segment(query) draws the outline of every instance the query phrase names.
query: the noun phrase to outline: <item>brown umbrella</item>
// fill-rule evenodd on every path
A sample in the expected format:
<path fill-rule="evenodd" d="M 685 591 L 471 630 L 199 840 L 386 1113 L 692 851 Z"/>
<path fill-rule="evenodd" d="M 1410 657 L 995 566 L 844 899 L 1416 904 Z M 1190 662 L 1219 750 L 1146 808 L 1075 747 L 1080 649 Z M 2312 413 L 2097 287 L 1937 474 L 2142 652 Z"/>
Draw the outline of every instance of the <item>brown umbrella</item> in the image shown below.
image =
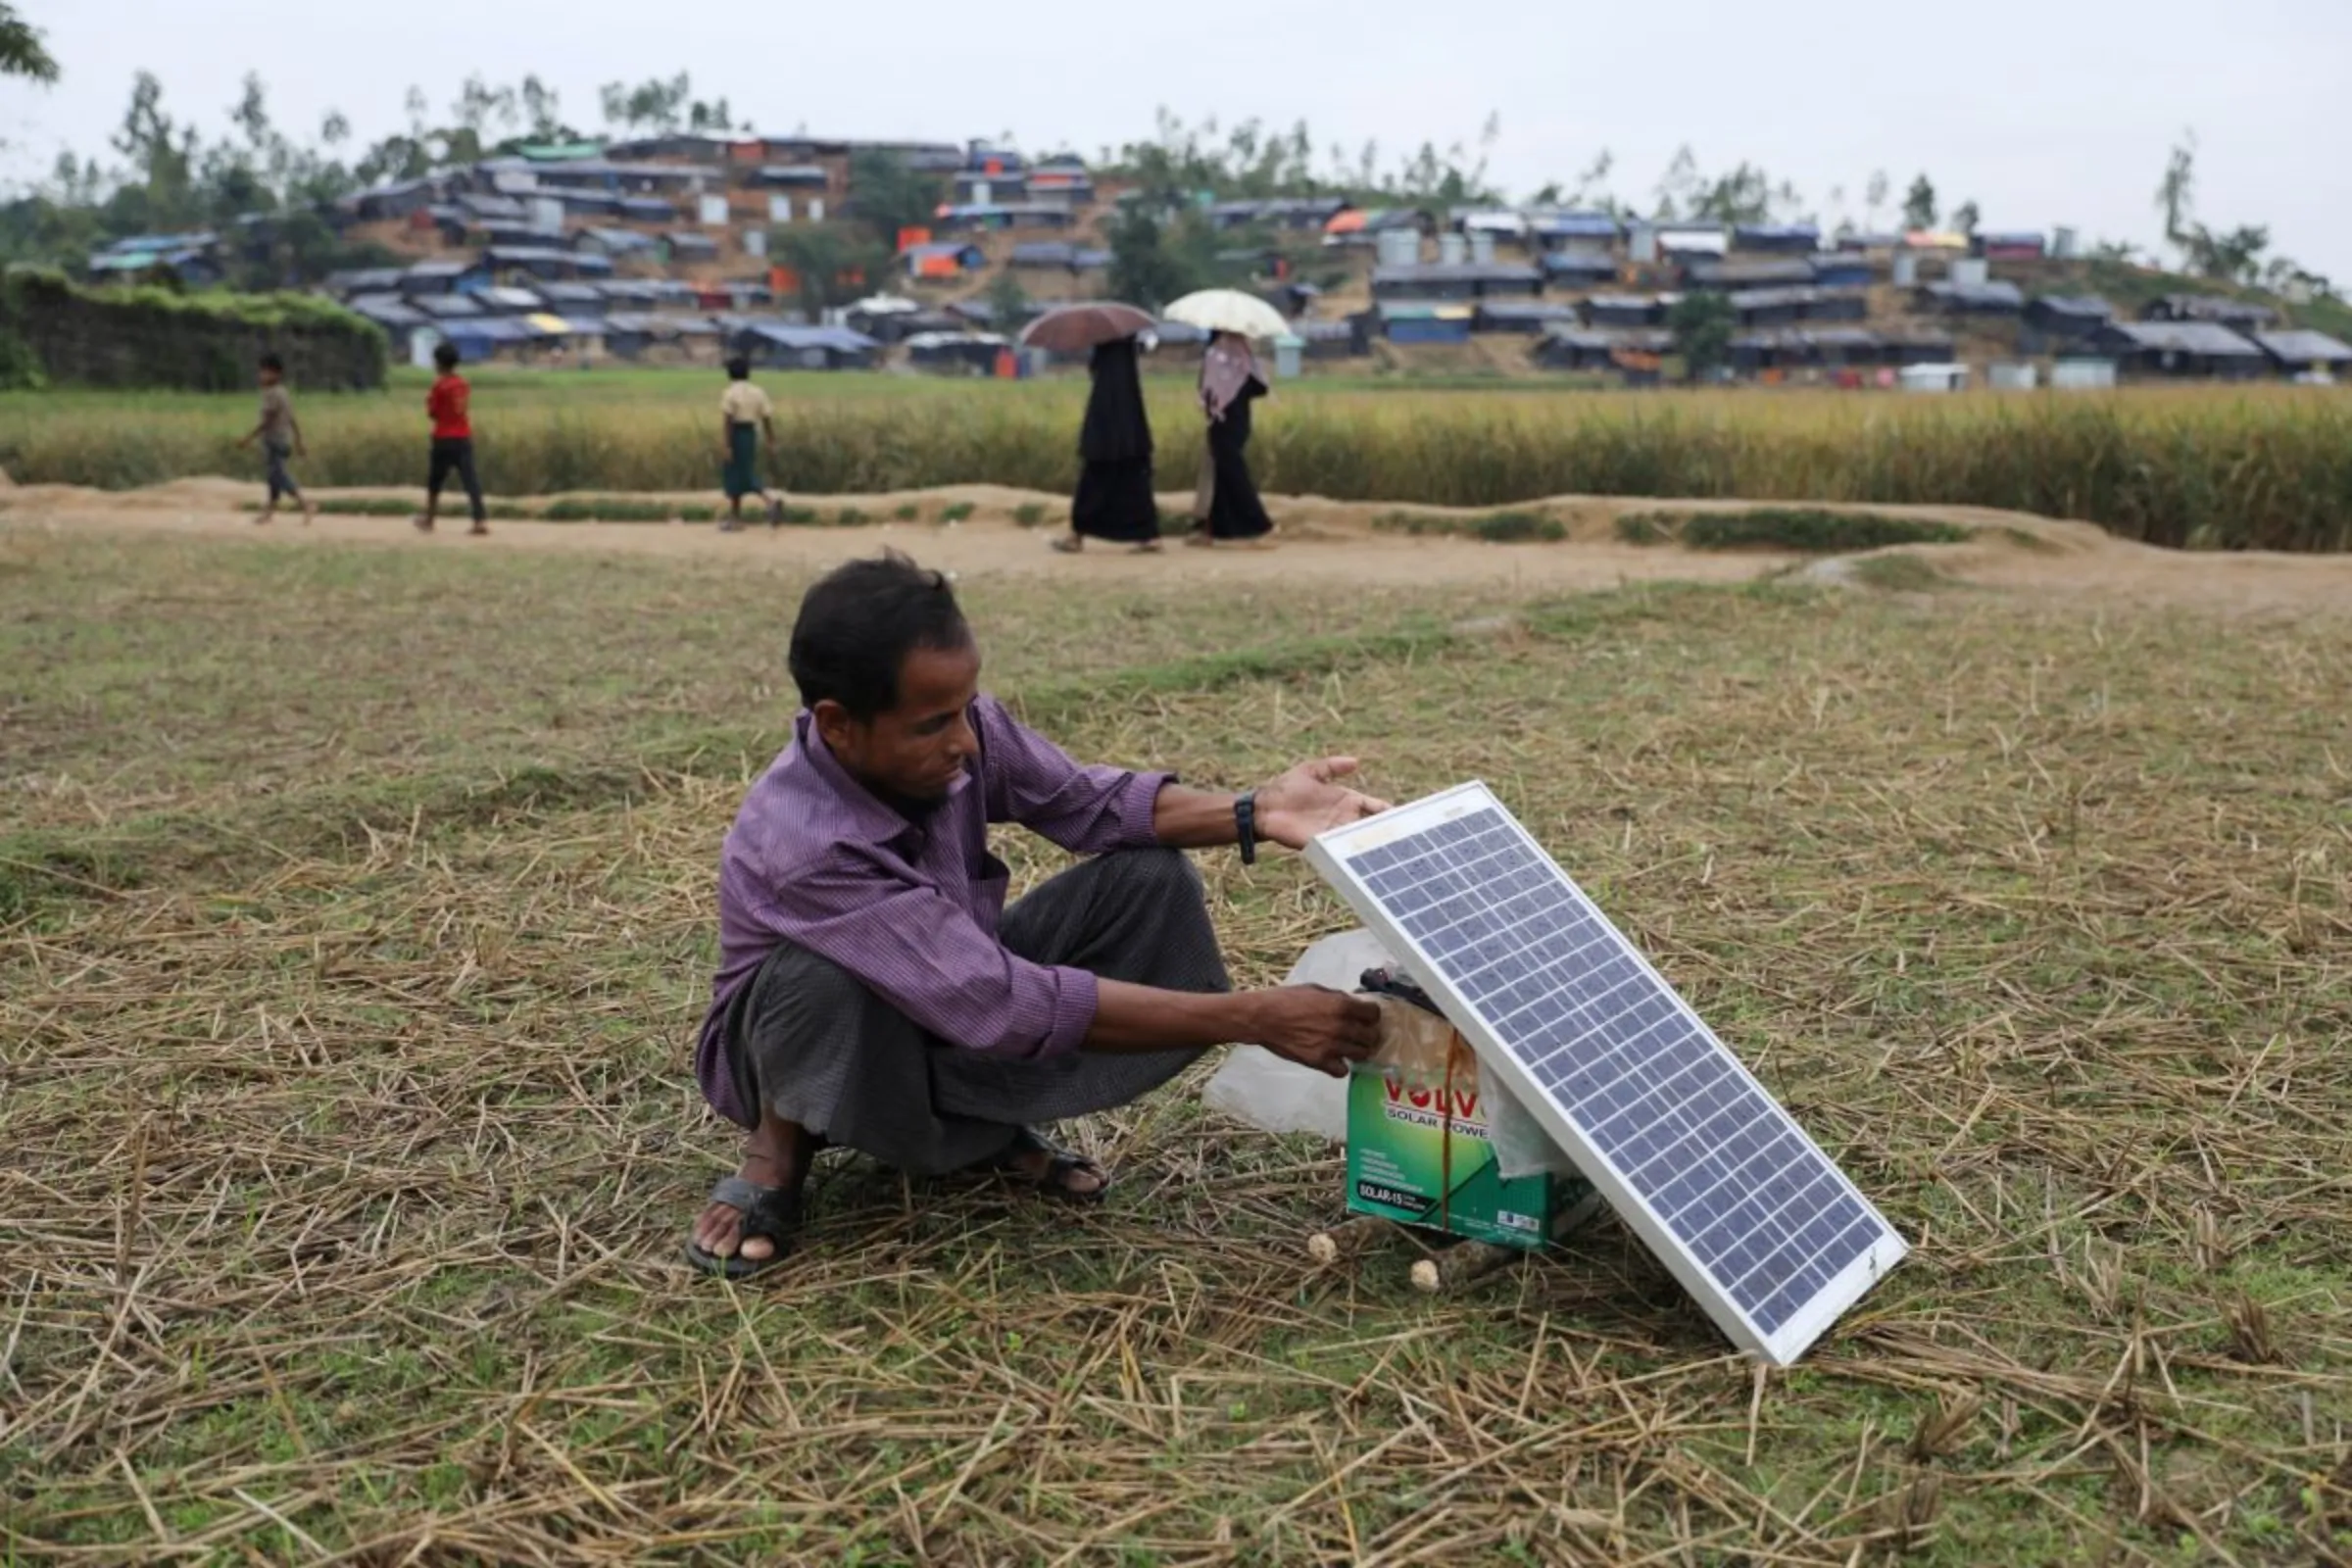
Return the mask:
<path fill-rule="evenodd" d="M 1115 301 L 1064 307 L 1050 311 L 1036 318 L 1019 335 L 1021 345 L 1069 355 L 1084 352 L 1103 343 L 1134 337 L 1157 324 L 1147 312 Z"/>

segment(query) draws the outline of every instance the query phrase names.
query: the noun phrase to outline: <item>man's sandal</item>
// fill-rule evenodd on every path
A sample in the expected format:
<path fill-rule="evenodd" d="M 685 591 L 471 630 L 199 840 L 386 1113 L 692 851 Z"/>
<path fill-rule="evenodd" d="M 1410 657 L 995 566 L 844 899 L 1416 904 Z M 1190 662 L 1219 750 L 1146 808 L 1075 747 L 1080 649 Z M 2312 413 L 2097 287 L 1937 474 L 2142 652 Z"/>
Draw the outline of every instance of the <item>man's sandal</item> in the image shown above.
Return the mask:
<path fill-rule="evenodd" d="M 1016 1182 L 1034 1187 L 1041 1196 L 1059 1201 L 1089 1205 L 1102 1202 L 1111 1187 L 1108 1175 L 1097 1161 L 1057 1147 L 1033 1130 L 1019 1127 L 1009 1147 L 983 1168 L 1009 1177 Z M 1043 1152 L 1048 1156 L 1043 1171 L 1033 1171 L 1017 1163 L 1022 1155 Z M 1070 1176 L 1081 1172 L 1093 1174 L 1101 1184 L 1090 1190 L 1071 1187 Z"/>
<path fill-rule="evenodd" d="M 736 1255 L 723 1258 L 703 1249 L 690 1235 L 684 1249 L 688 1262 L 700 1272 L 736 1281 L 748 1279 L 782 1261 L 791 1251 L 803 1224 L 802 1194 L 796 1189 L 762 1186 L 739 1176 L 727 1176 L 713 1187 L 710 1200 L 737 1209 L 740 1216 Z M 769 1241 L 774 1249 L 768 1257 L 755 1259 L 742 1256 L 742 1245 L 756 1237 Z"/>

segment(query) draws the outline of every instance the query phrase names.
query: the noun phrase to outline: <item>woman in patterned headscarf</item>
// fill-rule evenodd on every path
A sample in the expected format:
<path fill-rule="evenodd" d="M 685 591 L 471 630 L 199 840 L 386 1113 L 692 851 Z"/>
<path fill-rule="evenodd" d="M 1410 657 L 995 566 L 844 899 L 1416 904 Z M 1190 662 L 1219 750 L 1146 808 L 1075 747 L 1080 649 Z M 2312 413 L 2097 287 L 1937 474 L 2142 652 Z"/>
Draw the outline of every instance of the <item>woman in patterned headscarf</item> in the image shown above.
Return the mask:
<path fill-rule="evenodd" d="M 1187 541 L 1195 545 L 1257 543 L 1274 528 L 1258 495 L 1247 464 L 1246 449 L 1251 433 L 1251 403 L 1269 390 L 1246 337 L 1235 333 L 1217 332 L 1204 357 L 1200 385 L 1200 402 L 1207 420 L 1207 459 L 1201 495 L 1196 502 L 1197 530 Z"/>

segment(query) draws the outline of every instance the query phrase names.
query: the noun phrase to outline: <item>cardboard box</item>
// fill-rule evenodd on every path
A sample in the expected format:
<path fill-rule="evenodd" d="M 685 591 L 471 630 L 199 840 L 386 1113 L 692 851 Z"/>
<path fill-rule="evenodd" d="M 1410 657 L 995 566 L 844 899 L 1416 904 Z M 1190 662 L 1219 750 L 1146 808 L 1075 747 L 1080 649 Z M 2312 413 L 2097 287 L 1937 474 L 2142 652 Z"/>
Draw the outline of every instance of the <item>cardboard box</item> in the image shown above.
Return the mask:
<path fill-rule="evenodd" d="M 1503 1179 L 1492 1149 L 1475 1068 L 1430 1081 L 1431 1074 L 1368 1065 L 1351 1075 L 1348 1107 L 1348 1208 L 1490 1244 L 1533 1250 L 1556 1239 L 1593 1213 L 1600 1199 L 1588 1181 L 1545 1174 Z"/>

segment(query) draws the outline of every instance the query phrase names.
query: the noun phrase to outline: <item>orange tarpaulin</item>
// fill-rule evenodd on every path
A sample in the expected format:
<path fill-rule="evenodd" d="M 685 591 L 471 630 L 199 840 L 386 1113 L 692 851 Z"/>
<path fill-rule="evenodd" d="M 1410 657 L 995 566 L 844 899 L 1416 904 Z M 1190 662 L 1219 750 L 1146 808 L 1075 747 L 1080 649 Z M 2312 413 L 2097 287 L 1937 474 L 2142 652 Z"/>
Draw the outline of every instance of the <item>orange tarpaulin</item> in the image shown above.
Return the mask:
<path fill-rule="evenodd" d="M 898 250 L 902 255 L 915 246 L 932 243 L 933 231 L 927 227 L 902 227 L 898 232 Z"/>
<path fill-rule="evenodd" d="M 1325 233 L 1335 235 L 1341 235 L 1358 232 L 1363 229 L 1370 214 L 1360 209 L 1349 209 L 1334 216 L 1326 224 Z"/>

